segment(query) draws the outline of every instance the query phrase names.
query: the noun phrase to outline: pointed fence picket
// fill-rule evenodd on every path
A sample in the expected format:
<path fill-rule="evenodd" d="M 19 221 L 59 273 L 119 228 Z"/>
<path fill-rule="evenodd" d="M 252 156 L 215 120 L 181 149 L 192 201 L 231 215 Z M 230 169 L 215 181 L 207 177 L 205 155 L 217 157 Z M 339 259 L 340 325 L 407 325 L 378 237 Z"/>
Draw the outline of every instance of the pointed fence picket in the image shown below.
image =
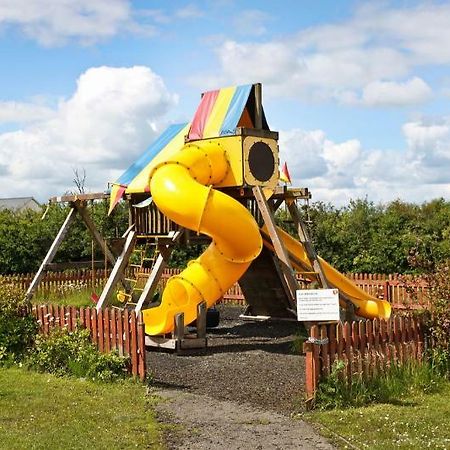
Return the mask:
<path fill-rule="evenodd" d="M 51 305 L 45 305 L 33 306 L 32 311 L 38 322 L 40 334 L 48 335 L 54 328 L 67 328 L 70 332 L 79 327 L 89 330 L 92 341 L 100 352 L 116 351 L 122 356 L 130 356 L 129 372 L 144 381 L 146 374 L 145 329 L 141 312 L 137 316 L 134 311 L 130 312 L 112 308 L 106 308 L 97 312 L 95 308 L 78 308 L 66 306 L 59 306 Z"/>

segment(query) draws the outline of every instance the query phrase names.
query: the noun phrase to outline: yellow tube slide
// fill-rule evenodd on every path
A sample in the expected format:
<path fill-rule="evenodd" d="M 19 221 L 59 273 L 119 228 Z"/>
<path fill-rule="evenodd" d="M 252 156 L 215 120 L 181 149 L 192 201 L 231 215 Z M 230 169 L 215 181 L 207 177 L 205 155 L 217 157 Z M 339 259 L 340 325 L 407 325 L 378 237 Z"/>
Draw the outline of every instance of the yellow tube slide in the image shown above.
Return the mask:
<path fill-rule="evenodd" d="M 370 319 L 376 318 L 385 319 L 389 319 L 391 312 L 391 305 L 387 301 L 375 298 L 357 286 L 350 280 L 334 268 L 323 259 L 319 257 L 320 262 L 328 282 L 335 288 L 339 289 L 355 306 L 357 315 L 363 317 Z M 278 232 L 288 251 L 293 267 L 300 272 L 303 271 L 309 272 L 314 270 L 310 261 L 302 244 L 278 227 Z M 268 236 L 267 230 L 264 226 L 261 231 L 268 238 L 263 242 L 268 248 L 273 249 L 270 243 L 270 239 Z M 316 275 L 305 274 L 305 278 L 316 279 Z"/>
<path fill-rule="evenodd" d="M 165 334 L 173 330 L 175 315 L 183 311 L 186 325 L 197 318 L 197 305 L 204 300 L 210 308 L 242 276 L 252 261 L 261 253 L 262 241 L 258 226 L 251 214 L 243 205 L 222 192 L 212 189 L 214 185 L 219 184 L 226 177 L 229 167 L 225 150 L 219 143 L 211 141 L 207 148 L 201 148 L 193 143 L 185 145 L 178 153 L 156 166 L 150 176 L 150 188 L 153 200 L 164 215 L 184 227 L 212 237 L 212 243 L 200 257 L 190 262 L 180 274 L 170 278 L 163 293 L 160 305 L 143 311 L 146 334 L 151 335 Z"/>

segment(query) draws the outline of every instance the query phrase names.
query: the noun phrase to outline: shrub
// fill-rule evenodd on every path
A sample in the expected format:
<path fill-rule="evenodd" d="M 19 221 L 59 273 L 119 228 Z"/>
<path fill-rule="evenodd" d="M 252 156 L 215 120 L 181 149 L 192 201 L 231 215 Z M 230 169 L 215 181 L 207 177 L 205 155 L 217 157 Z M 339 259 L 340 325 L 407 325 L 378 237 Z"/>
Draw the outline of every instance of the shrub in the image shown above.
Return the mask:
<path fill-rule="evenodd" d="M 429 308 L 419 311 L 418 315 L 425 326 L 425 330 L 428 350 L 427 355 L 433 368 L 441 375 L 450 378 L 450 258 L 436 265 L 419 255 L 413 255 L 412 262 L 414 266 L 422 268 L 425 272 L 423 278 L 428 286 L 428 289 L 425 294 L 429 304 Z M 410 291 L 411 298 L 417 301 L 417 291 Z"/>
<path fill-rule="evenodd" d="M 47 336 L 40 335 L 36 339 L 35 346 L 28 360 L 28 366 L 37 370 L 51 373 L 58 376 L 69 375 L 107 382 L 122 378 L 127 374 L 127 370 L 129 359 L 121 356 L 114 352 L 103 354 L 99 352 L 90 340 L 89 330 L 80 329 L 70 332 L 65 329 L 56 329 Z"/>
<path fill-rule="evenodd" d="M 22 358 L 32 345 L 37 331 L 37 324 L 34 318 L 28 311 L 25 299 L 25 292 L 13 284 L 4 280 L 0 276 L 0 364 L 4 364 L 8 361 L 16 361 Z"/>

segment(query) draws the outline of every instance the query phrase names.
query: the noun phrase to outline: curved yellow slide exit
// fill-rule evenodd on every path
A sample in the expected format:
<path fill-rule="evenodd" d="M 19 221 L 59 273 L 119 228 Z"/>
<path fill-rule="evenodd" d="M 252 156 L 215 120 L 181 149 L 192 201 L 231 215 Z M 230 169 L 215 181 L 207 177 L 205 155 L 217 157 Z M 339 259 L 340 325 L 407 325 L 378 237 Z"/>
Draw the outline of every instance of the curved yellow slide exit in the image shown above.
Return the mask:
<path fill-rule="evenodd" d="M 242 276 L 252 262 L 260 253 L 262 246 L 262 240 L 257 223 L 247 209 L 234 199 L 212 187 L 222 182 L 229 170 L 225 149 L 218 142 L 210 141 L 207 147 L 203 144 L 201 148 L 194 143 L 187 144 L 177 153 L 155 167 L 150 176 L 150 188 L 154 202 L 167 217 L 182 226 L 211 237 L 212 243 L 200 257 L 190 262 L 180 274 L 170 278 L 163 293 L 160 305 L 143 311 L 146 334 L 151 335 L 165 334 L 173 330 L 175 315 L 183 311 L 186 324 L 194 321 L 197 316 L 197 305 L 204 300 L 209 308 Z"/>
<path fill-rule="evenodd" d="M 351 280 L 346 277 L 324 260 L 319 257 L 320 262 L 325 275 L 329 283 L 335 288 L 339 289 L 355 306 L 357 315 L 369 319 L 377 318 L 384 319 L 388 319 L 391 314 L 391 306 L 389 302 L 372 296 L 354 284 Z M 280 228 L 277 230 L 288 251 L 291 262 L 295 269 L 299 271 L 312 271 L 314 270 L 302 244 Z M 267 229 L 264 226 L 261 230 L 262 234 L 268 237 Z M 315 275 L 306 274 L 305 276 L 310 279 L 316 279 Z M 272 249 L 268 238 L 264 244 Z"/>

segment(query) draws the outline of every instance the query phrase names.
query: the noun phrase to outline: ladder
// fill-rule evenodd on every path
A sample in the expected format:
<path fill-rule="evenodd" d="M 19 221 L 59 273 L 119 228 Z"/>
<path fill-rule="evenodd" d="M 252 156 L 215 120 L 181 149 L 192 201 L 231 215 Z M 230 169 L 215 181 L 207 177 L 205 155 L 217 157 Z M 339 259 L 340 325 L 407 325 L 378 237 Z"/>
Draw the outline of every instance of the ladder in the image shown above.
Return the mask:
<path fill-rule="evenodd" d="M 131 307 L 133 308 L 136 306 L 135 297 L 141 294 L 144 289 L 147 280 L 152 270 L 159 253 L 157 242 L 150 242 L 146 239 L 143 244 L 137 243 L 130 256 L 130 263 L 128 264 L 129 274 L 125 279 L 129 284 L 129 288 L 126 290 L 119 291 L 117 298 L 120 302 L 124 303 L 125 308 Z"/>

